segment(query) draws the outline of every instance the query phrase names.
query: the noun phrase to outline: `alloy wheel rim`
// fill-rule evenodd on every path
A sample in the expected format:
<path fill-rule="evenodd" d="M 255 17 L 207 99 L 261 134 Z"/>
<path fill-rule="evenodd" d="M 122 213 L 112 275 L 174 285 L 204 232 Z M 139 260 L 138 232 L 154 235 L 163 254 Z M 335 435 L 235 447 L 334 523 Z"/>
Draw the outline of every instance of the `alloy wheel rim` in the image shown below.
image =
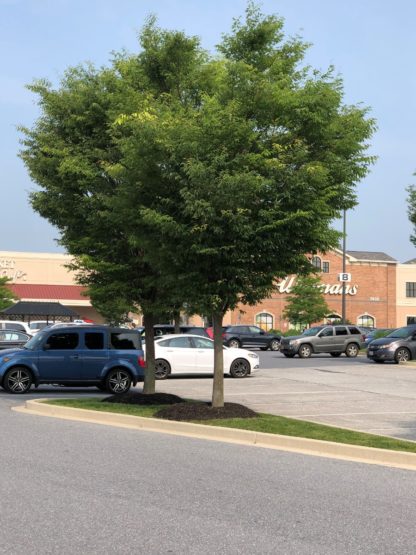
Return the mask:
<path fill-rule="evenodd" d="M 398 352 L 398 358 L 399 362 L 406 362 L 410 359 L 409 358 L 407 351 L 402 350 Z"/>
<path fill-rule="evenodd" d="M 21 370 L 17 370 L 10 374 L 8 378 L 8 386 L 12 392 L 23 392 L 27 390 L 30 383 L 30 377 L 27 372 Z"/>
<path fill-rule="evenodd" d="M 129 379 L 126 373 L 118 371 L 110 378 L 109 383 L 110 387 L 113 392 L 122 392 L 126 390 L 127 388 Z"/>
<path fill-rule="evenodd" d="M 247 372 L 246 366 L 244 362 L 242 361 L 240 362 L 235 362 L 234 365 L 234 371 L 235 375 L 240 376 L 242 376 L 246 374 Z"/>

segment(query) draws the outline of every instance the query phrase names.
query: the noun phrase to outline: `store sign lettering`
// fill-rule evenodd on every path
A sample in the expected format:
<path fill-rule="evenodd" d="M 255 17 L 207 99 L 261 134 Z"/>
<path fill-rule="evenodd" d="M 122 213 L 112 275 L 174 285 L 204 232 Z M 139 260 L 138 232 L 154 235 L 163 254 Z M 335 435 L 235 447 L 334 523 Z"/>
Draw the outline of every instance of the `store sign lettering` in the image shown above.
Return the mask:
<path fill-rule="evenodd" d="M 0 259 L 0 276 L 9 278 L 13 282 L 20 280 L 25 282 L 27 278 L 27 273 L 23 271 L 16 268 L 16 261 L 12 259 Z"/>
<path fill-rule="evenodd" d="M 297 278 L 293 276 L 291 277 L 287 277 L 282 280 L 278 283 L 276 287 L 278 293 L 289 293 L 291 292 Z M 322 284 L 320 287 L 323 293 L 331 295 L 342 295 L 343 285 L 341 282 L 336 284 Z M 358 290 L 358 285 L 345 285 L 345 293 L 352 296 L 357 294 Z"/>

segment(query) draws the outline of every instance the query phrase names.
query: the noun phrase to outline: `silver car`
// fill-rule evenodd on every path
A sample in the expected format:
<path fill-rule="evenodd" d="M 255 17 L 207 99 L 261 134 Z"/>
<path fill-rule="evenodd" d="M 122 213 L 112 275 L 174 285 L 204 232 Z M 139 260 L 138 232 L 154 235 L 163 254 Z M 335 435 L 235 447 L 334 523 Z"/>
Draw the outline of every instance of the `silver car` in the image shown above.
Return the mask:
<path fill-rule="evenodd" d="M 323 325 L 310 328 L 305 330 L 302 335 L 294 336 L 282 337 L 280 350 L 286 357 L 293 358 L 296 354 L 303 358 L 308 358 L 314 353 L 329 353 L 332 357 L 337 357 L 344 353 L 349 357 L 356 357 L 359 351 L 365 344 L 363 335 L 361 331 L 357 326 L 351 325 Z"/>

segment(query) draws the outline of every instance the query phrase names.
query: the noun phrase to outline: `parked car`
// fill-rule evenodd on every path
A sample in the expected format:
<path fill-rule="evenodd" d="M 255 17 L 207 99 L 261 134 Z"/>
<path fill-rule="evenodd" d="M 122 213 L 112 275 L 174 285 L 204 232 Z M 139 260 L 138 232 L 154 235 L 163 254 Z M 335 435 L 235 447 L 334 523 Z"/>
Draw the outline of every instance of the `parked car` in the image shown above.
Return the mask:
<path fill-rule="evenodd" d="M 280 347 L 281 336 L 267 332 L 256 326 L 244 325 L 227 326 L 223 333 L 223 341 L 224 345 L 235 348 L 247 347 L 250 348 L 256 347 L 265 350 L 269 349 L 273 351 L 278 351 Z"/>
<path fill-rule="evenodd" d="M 214 335 L 214 330 L 212 326 L 210 327 L 205 328 L 205 330 L 209 338 L 213 339 Z M 222 333 L 226 332 L 225 331 L 229 326 L 222 326 Z"/>
<path fill-rule="evenodd" d="M 67 386 L 94 386 L 114 394 L 127 392 L 131 385 L 143 380 L 145 363 L 140 336 L 133 330 L 94 325 L 79 325 L 42 330 L 27 342 L 23 348 L 8 349 L 1 352 L 0 361 L 0 385 L 10 393 L 22 394 L 27 392 L 33 384 L 55 384 Z"/>
<path fill-rule="evenodd" d="M 204 337 L 209 337 L 204 327 L 200 326 L 184 325 L 179 326 L 180 333 L 184 333 L 203 336 Z M 170 324 L 156 324 L 154 327 L 154 331 L 155 337 L 166 335 L 170 335 L 175 333 L 175 326 Z"/>
<path fill-rule="evenodd" d="M 214 368 L 214 343 L 212 339 L 196 335 L 185 334 L 166 336 L 155 340 L 156 379 L 164 379 L 175 373 L 212 373 Z M 229 349 L 224 346 L 224 373 L 228 373 L 235 378 L 243 378 L 255 371 L 259 366 L 259 358 L 257 354 L 243 349 Z"/>
<path fill-rule="evenodd" d="M 29 326 L 27 322 L 12 320 L 0 320 L 0 330 L 4 330 L 4 329 L 21 331 L 28 334 L 32 335 L 30 331 Z"/>
<path fill-rule="evenodd" d="M 369 345 L 367 351 L 367 357 L 372 360 L 378 363 L 383 363 L 387 361 L 398 363 L 406 362 L 416 357 L 416 325 L 410 325 L 395 330 L 386 336 L 378 339 L 374 339 Z"/>
<path fill-rule="evenodd" d="M 365 335 L 365 345 L 367 346 L 375 339 L 383 337 L 387 335 L 395 330 L 395 328 L 374 328 L 373 330 Z"/>
<path fill-rule="evenodd" d="M 330 353 L 332 357 L 337 357 L 344 353 L 349 357 L 356 357 L 359 351 L 364 345 L 364 337 L 361 331 L 357 326 L 349 325 L 323 325 L 306 329 L 301 335 L 295 336 L 282 337 L 280 350 L 285 356 L 290 358 L 298 355 L 302 358 L 308 358 L 314 353 Z"/>
<path fill-rule="evenodd" d="M 4 329 L 6 330 L 0 330 L 0 350 L 21 347 L 26 344 L 28 340 L 33 336 L 16 330 L 10 330 Z"/>

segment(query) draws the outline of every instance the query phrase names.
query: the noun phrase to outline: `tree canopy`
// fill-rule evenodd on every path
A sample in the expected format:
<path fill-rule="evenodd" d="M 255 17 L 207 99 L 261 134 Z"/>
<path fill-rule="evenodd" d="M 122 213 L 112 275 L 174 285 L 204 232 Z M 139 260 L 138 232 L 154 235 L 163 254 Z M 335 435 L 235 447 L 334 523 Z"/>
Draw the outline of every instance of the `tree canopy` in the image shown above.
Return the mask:
<path fill-rule="evenodd" d="M 6 276 L 2 276 L 0 279 L 0 310 L 3 310 L 11 306 L 17 299 L 17 297 L 10 289 L 7 284 L 11 282 L 11 279 Z"/>
<path fill-rule="evenodd" d="M 41 187 L 31 195 L 33 208 L 59 228 L 63 245 L 76 257 L 85 283 L 101 288 L 103 282 L 111 288 L 114 279 L 126 302 L 141 306 L 144 313 L 156 314 L 160 307 L 177 307 L 186 302 L 189 309 L 213 315 L 216 351 L 213 402 L 218 407 L 223 403 L 221 326 L 224 313 L 242 303 L 254 304 L 272 293 L 276 278 L 311 271 L 305 253 L 324 252 L 337 245 L 340 234 L 331 227 L 334 219 L 356 203 L 355 186 L 366 174 L 372 160 L 365 152 L 375 124 L 364 107 L 344 105 L 342 82 L 331 69 L 322 73 L 301 65 L 307 45 L 298 38 L 285 39 L 282 19 L 273 15 L 265 16 L 250 2 L 245 20 L 235 19 L 230 34 L 224 35 L 214 55 L 204 51 L 198 38 L 186 36 L 183 32 L 159 29 L 154 18 L 149 19 L 140 34 L 140 54 L 116 54 L 109 68 L 99 69 L 89 66 L 70 68 L 57 89 L 45 81 L 38 81 L 29 88 L 38 95 L 42 114 L 32 129 L 26 129 L 22 156 L 35 182 Z"/>
<path fill-rule="evenodd" d="M 321 321 L 325 316 L 329 314 L 330 310 L 325 300 L 322 290 L 322 282 L 318 275 L 312 274 L 298 277 L 296 282 L 287 298 L 287 303 L 283 315 L 293 324 L 307 326 Z"/>

